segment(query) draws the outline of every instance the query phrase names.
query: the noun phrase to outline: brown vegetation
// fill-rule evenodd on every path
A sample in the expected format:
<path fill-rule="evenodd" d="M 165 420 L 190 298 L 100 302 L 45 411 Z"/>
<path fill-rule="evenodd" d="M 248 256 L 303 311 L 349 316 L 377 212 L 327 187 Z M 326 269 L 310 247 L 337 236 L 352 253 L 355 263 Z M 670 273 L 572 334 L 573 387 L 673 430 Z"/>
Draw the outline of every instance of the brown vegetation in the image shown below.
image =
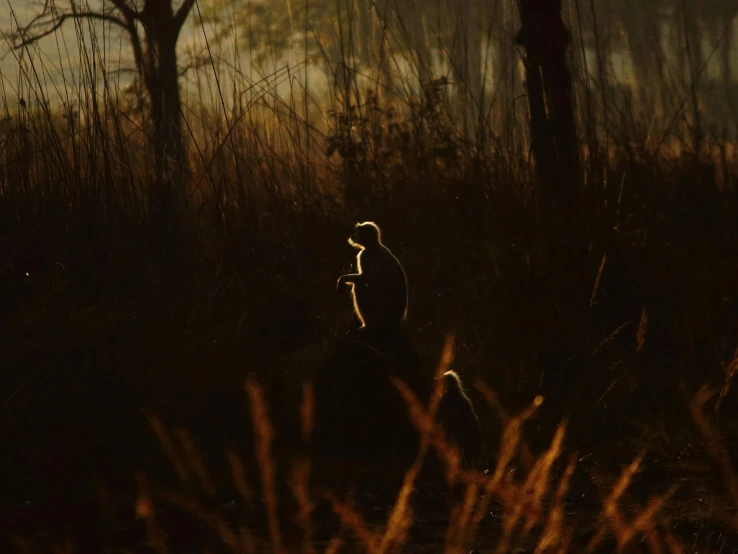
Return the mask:
<path fill-rule="evenodd" d="M 96 552 L 119 545 L 160 551 L 369 550 L 581 551 L 727 549 L 736 542 L 734 461 L 736 352 L 738 331 L 738 225 L 733 140 L 695 116 L 708 98 L 659 87 L 658 94 L 677 98 L 673 113 L 666 101 L 650 111 L 633 101 L 633 92 L 610 82 L 599 54 L 597 88 L 580 64 L 572 64 L 583 187 L 570 206 L 581 218 L 540 211 L 539 184 L 530 165 L 527 115 L 513 102 L 521 83 L 513 81 L 478 134 L 466 132 L 456 104 L 458 83 L 428 73 L 419 91 L 402 95 L 348 80 L 330 92 L 335 111 L 319 112 L 309 101 L 283 100 L 265 83 L 251 84 L 236 69 L 228 76 L 235 92 L 232 105 L 200 99 L 182 106 L 191 149 L 186 208 L 179 210 L 149 178 L 156 161 L 137 105 L 93 78 L 68 88 L 62 107 L 43 102 L 49 92 L 29 77 L 23 85 L 24 102 L 6 95 L 0 164 L 0 418 L 2 514 L 15 549 L 32 551 L 50 543 Z M 456 335 L 455 367 L 469 384 L 487 444 L 500 445 L 487 454 L 483 470 L 466 468 L 432 419 L 438 397 L 428 406 L 400 380 L 395 383 L 412 425 L 422 430 L 418 447 L 404 468 L 385 463 L 378 477 L 367 467 L 354 490 L 325 490 L 320 460 L 309 457 L 308 439 L 316 434 L 313 383 L 339 335 L 354 324 L 350 303 L 334 292 L 335 279 L 351 252 L 344 230 L 367 218 L 383 226 L 408 274 L 411 305 L 406 330 L 431 384 L 439 348 L 450 330 Z M 28 76 L 44 73 L 34 57 L 20 60 Z M 659 60 L 640 58 L 644 75 L 653 73 Z M 583 44 L 582 29 L 572 29 L 574 46 Z M 664 132 L 651 132 L 658 118 Z M 440 369 L 449 369 L 447 349 Z"/>

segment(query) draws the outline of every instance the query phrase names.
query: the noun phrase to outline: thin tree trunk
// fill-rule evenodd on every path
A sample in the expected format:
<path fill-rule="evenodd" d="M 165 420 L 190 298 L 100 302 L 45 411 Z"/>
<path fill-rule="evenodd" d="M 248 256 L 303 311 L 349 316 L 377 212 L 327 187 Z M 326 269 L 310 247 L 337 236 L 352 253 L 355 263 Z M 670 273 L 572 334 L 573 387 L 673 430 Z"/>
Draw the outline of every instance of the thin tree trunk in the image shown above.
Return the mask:
<path fill-rule="evenodd" d="M 395 8 L 396 22 L 400 36 L 404 38 L 406 51 L 414 58 L 416 68 L 418 72 L 418 92 L 422 91 L 423 87 L 432 79 L 432 59 L 425 27 L 423 10 L 421 9 L 422 3 L 417 3 L 413 0 L 398 0 L 389 4 Z"/>
<path fill-rule="evenodd" d="M 376 63 L 379 73 L 377 80 L 378 87 L 377 94 L 378 98 L 392 98 L 393 80 L 393 76 L 389 57 L 391 54 L 388 42 L 388 22 L 390 18 L 389 11 L 389 3 L 385 0 L 379 0 L 371 2 L 375 9 L 372 11 L 373 47 L 376 57 Z"/>
<path fill-rule="evenodd" d="M 499 39 L 492 42 L 492 73 L 493 77 L 492 94 L 496 94 L 498 100 L 494 104 L 493 110 L 494 116 L 493 120 L 498 126 L 494 130 L 504 138 L 503 143 L 511 146 L 515 127 L 515 112 L 514 108 L 515 92 L 514 86 L 516 70 L 515 64 L 518 57 L 514 54 L 512 42 L 505 40 L 506 36 L 503 32 L 492 36 Z M 509 22 L 503 18 L 503 23 L 508 30 Z"/>
<path fill-rule="evenodd" d="M 701 151 L 703 139 L 701 116 L 698 97 L 698 89 L 699 77 L 703 62 L 700 35 L 696 19 L 698 13 L 696 9 L 689 10 L 698 6 L 692 5 L 685 0 L 681 1 L 681 11 L 683 20 L 685 40 L 685 49 L 689 65 L 690 75 L 690 89 L 693 117 L 693 148 L 695 155 Z"/>
<path fill-rule="evenodd" d="M 568 214 L 576 200 L 578 177 L 577 167 L 578 163 L 576 135 L 573 106 L 571 74 L 566 61 L 566 52 L 569 41 L 569 36 L 561 17 L 561 0 L 521 0 L 520 5 L 522 27 L 515 40 L 525 49 L 526 82 L 530 112 L 532 148 L 544 204 Z"/>
<path fill-rule="evenodd" d="M 373 41 L 371 19 L 371 7 L 367 0 L 355 0 L 356 26 L 356 35 L 355 39 L 359 44 L 359 63 L 362 68 L 366 68 L 371 67 L 372 61 L 372 47 Z"/>
<path fill-rule="evenodd" d="M 152 113 L 155 126 L 155 138 L 161 155 L 157 157 L 162 164 L 161 171 L 162 176 L 172 178 L 174 171 L 178 173 L 185 161 L 182 136 L 182 123 L 180 111 L 180 91 L 177 78 L 176 60 L 174 50 L 174 44 L 164 44 L 160 50 L 161 55 L 160 80 L 156 91 L 151 91 L 152 97 L 156 99 L 156 113 Z"/>
<path fill-rule="evenodd" d="M 733 96 L 733 81 L 734 79 L 731 53 L 734 45 L 733 36 L 733 14 L 728 11 L 722 19 L 722 29 L 725 29 L 725 33 L 722 39 L 722 44 L 720 50 L 720 54 L 721 70 L 727 105 L 734 122 L 738 123 L 735 100 Z M 719 28 L 718 32 L 722 31 Z"/>
<path fill-rule="evenodd" d="M 475 129 L 479 115 L 478 105 L 481 99 L 481 34 L 474 20 L 471 0 L 457 0 L 457 6 L 458 12 L 454 40 L 452 64 L 456 81 L 456 92 L 460 110 L 463 116 L 465 137 L 469 139 L 475 135 Z"/>
<path fill-rule="evenodd" d="M 153 141 L 156 158 L 155 163 L 156 180 L 159 185 L 170 190 L 175 196 L 168 199 L 179 209 L 183 203 L 185 196 L 186 155 L 184 146 L 180 108 L 181 102 L 177 65 L 176 46 L 180 29 L 175 24 L 170 2 L 152 2 L 150 10 L 141 15 L 147 35 L 147 63 L 145 81 L 151 101 L 150 114 L 154 132 Z"/>
<path fill-rule="evenodd" d="M 655 87 L 662 88 L 664 83 L 661 78 L 660 47 L 661 40 L 658 25 L 654 25 L 647 6 L 641 2 L 633 0 L 626 0 L 623 12 L 623 22 L 626 30 L 629 53 L 633 66 L 637 85 L 636 90 L 641 108 L 647 112 L 652 110 L 653 93 Z"/>

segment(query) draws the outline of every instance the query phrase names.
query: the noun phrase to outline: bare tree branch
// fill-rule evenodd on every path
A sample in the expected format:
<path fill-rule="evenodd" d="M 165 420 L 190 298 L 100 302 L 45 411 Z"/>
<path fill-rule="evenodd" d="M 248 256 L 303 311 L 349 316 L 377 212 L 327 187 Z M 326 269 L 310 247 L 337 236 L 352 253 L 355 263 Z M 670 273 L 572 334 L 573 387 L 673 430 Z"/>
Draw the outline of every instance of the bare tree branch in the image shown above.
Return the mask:
<path fill-rule="evenodd" d="M 136 25 L 135 21 L 132 19 L 128 21 L 127 29 L 129 34 L 130 42 L 134 55 L 134 59 L 139 72 L 143 75 L 145 73 L 143 49 Z"/>
<path fill-rule="evenodd" d="M 105 14 L 94 12 L 76 12 L 52 16 L 50 21 L 51 27 L 37 34 L 33 33 L 35 27 L 41 27 L 43 24 L 39 22 L 44 14 L 37 17 L 27 26 L 18 32 L 19 43 L 15 44 L 14 48 L 19 49 L 34 43 L 45 37 L 50 35 L 57 31 L 64 23 L 68 19 L 89 19 L 111 23 L 127 29 L 126 23 L 119 18 L 109 14 Z"/>
<path fill-rule="evenodd" d="M 152 140 L 155 152 L 155 169 L 158 183 L 173 180 L 183 184 L 184 174 L 178 167 L 186 165 L 187 155 L 182 133 L 181 99 L 177 61 L 177 43 L 180 31 L 196 0 L 184 0 L 175 13 L 171 0 L 142 0 L 138 6 L 135 0 L 111 0 L 107 7 L 96 11 L 89 9 L 79 12 L 75 10 L 75 0 L 66 0 L 68 5 L 62 13 L 56 10 L 52 0 L 40 0 L 44 3 L 41 11 L 30 23 L 16 33 L 13 39 L 14 49 L 34 43 L 58 30 L 69 19 L 77 20 L 86 19 L 114 24 L 126 31 L 133 53 L 137 71 L 137 79 L 144 88 L 150 104 L 148 110 L 154 129 Z"/>
<path fill-rule="evenodd" d="M 128 5 L 125 0 L 111 0 L 113 4 L 123 15 L 127 22 L 131 22 L 139 17 L 139 13 Z"/>
<path fill-rule="evenodd" d="M 210 64 L 211 62 L 211 57 L 206 47 L 201 47 L 199 52 L 191 54 L 189 62 L 183 66 L 178 71 L 178 75 L 181 77 L 185 76 L 189 71 L 198 70 Z"/>
<path fill-rule="evenodd" d="M 175 17 L 175 27 L 178 31 L 182 27 L 186 19 L 194 5 L 196 0 L 184 0 L 184 1 L 177 11 Z"/>

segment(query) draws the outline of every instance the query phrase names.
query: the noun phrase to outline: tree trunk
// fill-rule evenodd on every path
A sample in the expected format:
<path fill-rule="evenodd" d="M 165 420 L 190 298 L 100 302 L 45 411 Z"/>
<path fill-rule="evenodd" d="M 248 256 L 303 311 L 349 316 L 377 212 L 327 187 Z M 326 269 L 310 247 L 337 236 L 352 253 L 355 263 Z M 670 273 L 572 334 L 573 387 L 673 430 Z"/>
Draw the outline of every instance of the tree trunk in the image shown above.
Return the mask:
<path fill-rule="evenodd" d="M 150 91 L 156 100 L 152 102 L 152 106 L 156 105 L 156 109 L 152 114 L 155 125 L 155 140 L 160 152 L 158 158 L 160 165 L 160 173 L 166 180 L 175 179 L 174 173 L 180 174 L 185 161 L 182 132 L 182 124 L 180 110 L 180 91 L 178 83 L 174 45 L 166 43 L 161 45 L 160 52 L 161 59 L 160 73 L 161 77 L 156 91 Z"/>
<path fill-rule="evenodd" d="M 478 22 L 474 16 L 472 3 L 468 0 L 463 0 L 456 4 L 459 11 L 457 15 L 453 43 L 451 63 L 455 80 L 455 92 L 457 96 L 459 110 L 462 114 L 465 138 L 470 139 L 474 136 L 478 122 L 479 114 L 478 106 L 481 101 L 482 84 L 481 79 L 481 35 L 479 31 Z"/>
<path fill-rule="evenodd" d="M 514 150 L 517 115 L 515 100 L 519 92 L 517 57 L 514 46 L 507 38 L 509 30 L 517 26 L 511 10 L 503 10 L 500 4 L 495 4 L 495 11 L 491 15 L 495 21 L 500 21 L 502 27 L 490 36 L 490 43 L 486 47 L 492 50 L 492 70 L 493 82 L 491 86 L 492 95 L 496 95 L 497 101 L 493 102 L 494 116 L 492 120 L 496 126 L 493 130 L 503 138 L 502 143 L 508 145 L 509 150 Z"/>
<path fill-rule="evenodd" d="M 569 214 L 578 193 L 578 157 L 572 95 L 572 79 L 566 60 L 566 51 L 569 41 L 569 36 L 561 17 L 561 0 L 521 0 L 520 7 L 522 27 L 515 40 L 525 49 L 526 82 L 529 102 L 532 149 L 544 207 L 547 211 L 553 208 Z"/>
<path fill-rule="evenodd" d="M 394 21 L 400 41 L 404 42 L 403 49 L 413 61 L 418 73 L 417 87 L 416 91 L 422 94 L 423 87 L 433 79 L 432 59 L 423 19 L 424 15 L 418 4 L 413 0 L 399 0 L 389 3 L 390 10 L 394 9 L 395 16 Z M 382 4 L 387 4 L 387 0 L 383 0 Z"/>
<path fill-rule="evenodd" d="M 371 7 L 367 0 L 355 0 L 356 26 L 356 37 L 355 39 L 358 43 L 359 59 L 359 63 L 362 69 L 372 68 L 372 52 L 373 40 L 371 12 Z"/>
<path fill-rule="evenodd" d="M 700 73 L 703 63 L 701 43 L 701 37 L 696 19 L 700 15 L 697 9 L 698 4 L 681 0 L 681 13 L 683 20 L 685 40 L 685 48 L 690 73 L 690 89 L 693 117 L 693 150 L 696 155 L 702 150 L 703 138 L 700 107 L 698 97 L 698 88 Z"/>
<path fill-rule="evenodd" d="M 733 21 L 734 14 L 728 11 L 721 20 L 721 28 L 718 29 L 718 36 L 722 29 L 726 29 L 723 37 L 720 52 L 720 61 L 721 71 L 728 110 L 734 121 L 738 120 L 737 115 L 735 100 L 733 96 L 733 79 L 734 81 L 732 58 L 731 54 L 734 46 L 733 35 Z"/>
<path fill-rule="evenodd" d="M 147 58 L 144 79 L 151 101 L 150 114 L 154 132 L 153 140 L 155 155 L 155 177 L 158 185 L 170 189 L 175 196 L 169 199 L 174 202 L 176 207 L 181 207 L 185 197 L 184 190 L 187 159 L 183 140 L 176 49 L 180 28 L 176 23 L 170 2 L 149 2 L 141 18 L 146 30 Z"/>
<path fill-rule="evenodd" d="M 626 30 L 629 53 L 633 65 L 637 86 L 635 92 L 639 99 L 640 106 L 646 113 L 652 112 L 655 88 L 662 89 L 664 85 L 662 75 L 661 54 L 660 49 L 661 41 L 658 14 L 641 2 L 633 0 L 627 0 L 623 6 L 623 22 Z"/>
<path fill-rule="evenodd" d="M 390 60 L 391 52 L 388 39 L 389 33 L 390 7 L 387 0 L 377 0 L 371 2 L 373 9 L 371 10 L 372 24 L 372 51 L 374 52 L 376 67 L 378 68 L 377 83 L 377 94 L 379 98 L 385 98 L 389 99 L 393 97 L 392 91 L 394 87 L 393 75 Z"/>

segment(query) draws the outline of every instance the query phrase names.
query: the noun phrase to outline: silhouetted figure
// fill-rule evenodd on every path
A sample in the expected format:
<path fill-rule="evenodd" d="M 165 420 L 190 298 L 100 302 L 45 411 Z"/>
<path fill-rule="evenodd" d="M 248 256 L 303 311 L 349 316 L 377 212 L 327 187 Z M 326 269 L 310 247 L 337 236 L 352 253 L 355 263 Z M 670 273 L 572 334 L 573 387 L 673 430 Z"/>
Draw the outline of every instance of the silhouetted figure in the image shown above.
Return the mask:
<path fill-rule="evenodd" d="M 567 62 L 567 49 L 571 38 L 562 20 L 562 0 L 522 0 L 519 4 L 521 28 L 514 41 L 525 49 L 526 85 L 530 114 L 531 149 L 535 160 L 538 179 L 545 188 L 541 193 L 545 204 L 556 206 L 558 212 L 572 210 L 572 204 L 577 200 L 577 173 L 578 155 L 574 107 L 572 100 L 572 78 Z"/>
<path fill-rule="evenodd" d="M 348 243 L 361 250 L 357 255 L 357 273 L 342 275 L 337 281 L 337 289 L 343 284 L 351 284 L 355 312 L 364 327 L 379 329 L 394 329 L 399 327 L 406 317 L 408 302 L 408 293 L 406 276 L 403 268 L 399 261 L 381 241 L 381 232 L 378 226 L 372 222 L 357 223 Z"/>

